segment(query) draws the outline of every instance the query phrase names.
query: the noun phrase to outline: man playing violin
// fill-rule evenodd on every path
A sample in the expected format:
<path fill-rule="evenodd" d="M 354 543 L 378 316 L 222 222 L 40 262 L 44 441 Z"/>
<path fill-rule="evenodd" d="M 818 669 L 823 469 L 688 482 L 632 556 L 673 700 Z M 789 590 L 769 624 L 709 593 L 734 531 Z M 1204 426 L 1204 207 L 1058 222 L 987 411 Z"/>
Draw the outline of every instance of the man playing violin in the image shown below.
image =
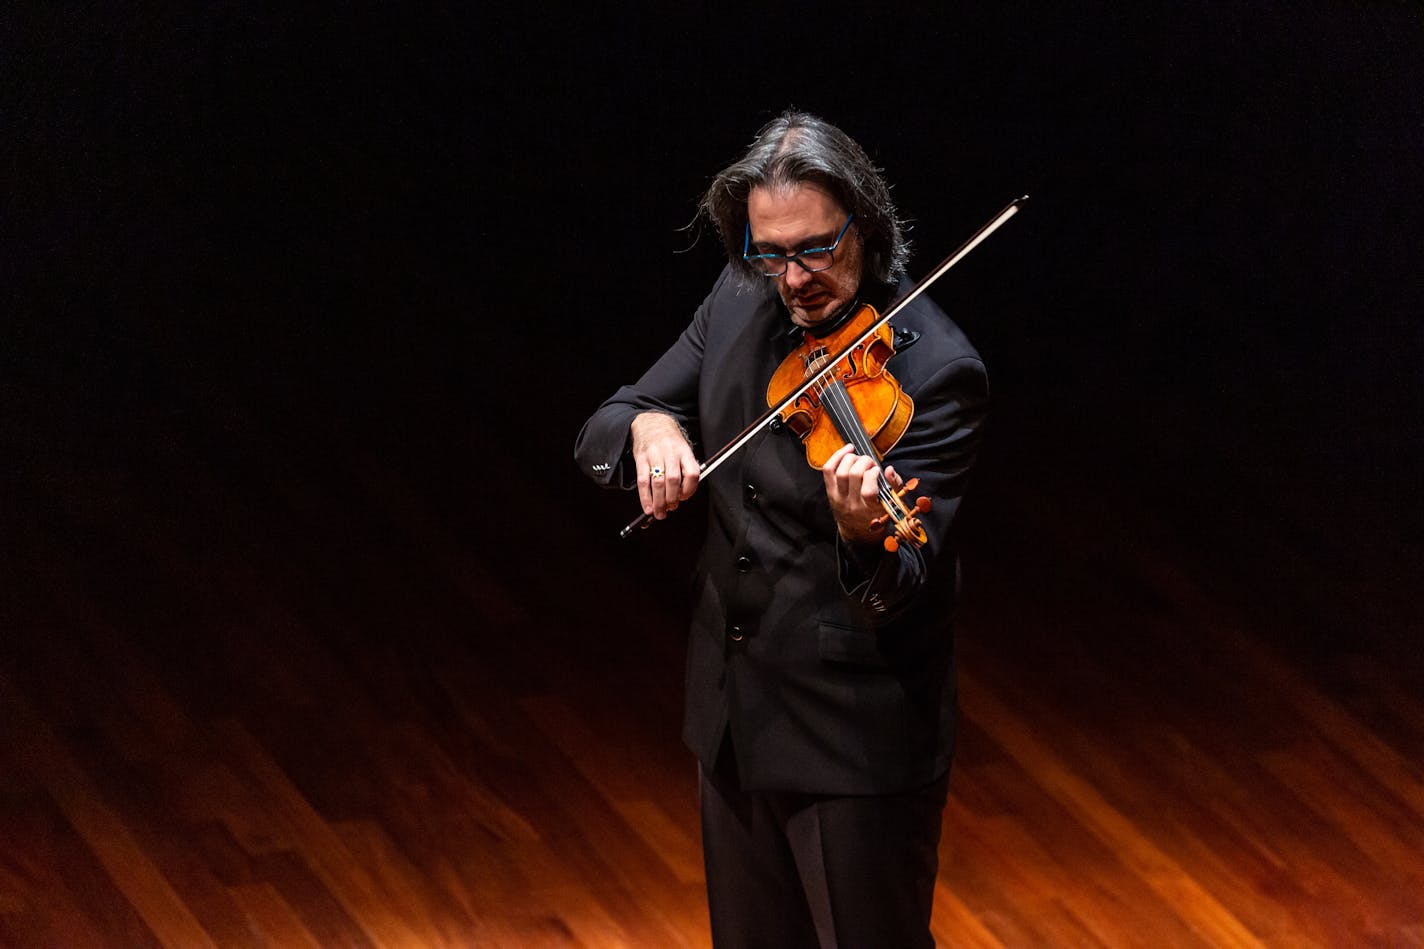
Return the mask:
<path fill-rule="evenodd" d="M 767 411 L 767 385 L 777 367 L 804 343 L 832 333 L 870 305 L 881 312 L 908 288 L 902 276 L 909 251 L 887 186 L 861 147 L 836 127 L 808 114 L 787 112 L 761 129 L 746 154 L 716 176 L 699 206 L 727 248 L 729 262 L 677 341 L 634 385 L 622 387 L 591 416 L 577 440 L 576 459 L 589 476 L 603 485 L 637 489 L 645 514 L 661 520 L 700 489 L 708 496 L 708 531 L 697 573 L 687 669 L 684 739 L 699 759 L 703 840 L 713 938 L 717 946 L 932 946 L 929 928 L 939 835 L 954 742 L 955 698 L 950 617 L 958 590 L 958 562 L 952 526 L 975 456 L 988 399 L 985 369 L 973 347 L 938 307 L 922 295 L 894 316 L 894 354 L 887 367 L 913 403 L 913 419 L 882 460 L 846 444 L 814 468 L 790 427 L 754 438 L 701 487 L 698 453 L 726 444 Z M 884 544 L 884 482 L 898 488 L 903 470 L 933 504 L 921 517 L 925 544 Z"/>

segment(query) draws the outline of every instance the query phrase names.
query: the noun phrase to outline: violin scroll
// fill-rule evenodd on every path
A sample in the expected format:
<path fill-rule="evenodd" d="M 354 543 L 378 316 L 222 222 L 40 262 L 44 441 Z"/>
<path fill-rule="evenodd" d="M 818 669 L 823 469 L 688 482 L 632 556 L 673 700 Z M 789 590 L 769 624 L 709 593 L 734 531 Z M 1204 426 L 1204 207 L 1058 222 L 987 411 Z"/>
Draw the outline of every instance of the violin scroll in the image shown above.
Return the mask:
<path fill-rule="evenodd" d="M 880 530 L 893 519 L 895 525 L 884 540 L 884 547 L 889 553 L 897 551 L 901 543 L 906 543 L 918 549 L 927 542 L 927 535 L 917 515 L 928 512 L 932 506 L 932 500 L 924 495 L 916 498 L 912 510 L 905 502 L 905 495 L 918 488 L 919 478 L 912 478 L 900 488 L 881 498 L 886 514 L 872 521 L 871 526 Z"/>

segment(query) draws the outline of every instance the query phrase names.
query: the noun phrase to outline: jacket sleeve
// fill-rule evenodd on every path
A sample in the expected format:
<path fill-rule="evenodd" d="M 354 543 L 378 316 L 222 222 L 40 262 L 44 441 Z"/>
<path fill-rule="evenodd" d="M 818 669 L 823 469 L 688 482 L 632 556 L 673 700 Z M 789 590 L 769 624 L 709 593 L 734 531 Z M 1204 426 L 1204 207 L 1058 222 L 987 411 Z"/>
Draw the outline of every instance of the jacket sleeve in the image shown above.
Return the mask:
<path fill-rule="evenodd" d="M 584 473 L 601 486 L 626 489 L 635 486 L 636 472 L 632 459 L 630 429 L 633 419 L 642 412 L 657 411 L 670 415 L 686 430 L 695 427 L 700 376 L 708 323 L 713 300 L 731 277 L 731 269 L 725 269 L 709 294 L 695 313 L 692 321 L 673 344 L 634 385 L 624 385 L 599 407 L 584 425 L 576 441 L 574 459 Z"/>
<path fill-rule="evenodd" d="M 894 554 L 874 546 L 854 546 L 838 540 L 839 577 L 846 594 L 883 622 L 904 611 L 934 569 L 956 571 L 955 557 L 939 555 L 952 552 L 951 528 L 969 481 L 988 408 L 987 376 L 981 359 L 966 354 L 944 366 L 916 392 L 914 421 L 884 460 L 906 480 L 917 476 L 921 483 L 907 498 L 923 495 L 932 499 L 932 509 L 920 517 L 929 537 L 924 551 L 902 543 Z M 956 582 L 951 578 L 940 578 L 940 582 Z"/>

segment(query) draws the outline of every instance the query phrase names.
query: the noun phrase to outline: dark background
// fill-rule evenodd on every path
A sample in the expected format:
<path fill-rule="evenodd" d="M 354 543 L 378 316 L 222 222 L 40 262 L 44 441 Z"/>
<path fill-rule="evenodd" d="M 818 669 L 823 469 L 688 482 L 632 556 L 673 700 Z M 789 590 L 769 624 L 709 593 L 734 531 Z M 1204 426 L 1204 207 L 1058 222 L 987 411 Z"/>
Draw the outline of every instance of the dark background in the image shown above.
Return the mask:
<path fill-rule="evenodd" d="M 595 4 L 576 9 L 356 6 L 318 12 L 223 3 L 185 11 L 54 4 L 5 15 L 3 441 L 6 478 L 6 557 L 66 557 L 85 547 L 87 524 L 139 494 L 162 499 L 151 514 L 190 539 L 194 559 L 264 557 L 238 523 L 252 511 L 190 488 L 218 473 L 236 487 L 301 476 L 340 489 L 350 469 L 379 464 L 410 480 L 493 572 L 550 591 L 585 557 L 623 561 L 677 598 L 699 515 L 623 543 L 613 535 L 637 510 L 632 497 L 596 492 L 573 467 L 570 448 L 583 418 L 620 383 L 632 380 L 678 333 L 720 268 L 719 249 L 689 224 L 700 190 L 770 116 L 792 104 L 839 123 L 880 162 L 913 226 L 918 276 L 1014 196 L 1033 195 L 1025 211 L 936 287 L 934 295 L 974 338 L 990 367 L 997 407 L 979 476 L 986 498 L 967 507 L 968 547 L 993 541 L 996 506 L 1015 503 L 1007 484 L 1071 505 L 1087 495 L 1110 511 L 1152 510 L 1179 543 L 1270 599 L 1274 579 L 1317 551 L 1312 569 L 1367 570 L 1402 598 L 1419 585 L 1424 430 L 1421 163 L 1424 159 L 1424 17 L 1413 3 L 1041 5 L 950 9 L 924 2 L 891 12 L 829 5 L 688 5 L 679 12 Z M 1323 649 L 1340 636 L 1418 663 L 1414 634 L 1305 627 L 1289 633 Z M 1265 529 L 1291 538 L 1288 556 L 1255 542 Z"/>

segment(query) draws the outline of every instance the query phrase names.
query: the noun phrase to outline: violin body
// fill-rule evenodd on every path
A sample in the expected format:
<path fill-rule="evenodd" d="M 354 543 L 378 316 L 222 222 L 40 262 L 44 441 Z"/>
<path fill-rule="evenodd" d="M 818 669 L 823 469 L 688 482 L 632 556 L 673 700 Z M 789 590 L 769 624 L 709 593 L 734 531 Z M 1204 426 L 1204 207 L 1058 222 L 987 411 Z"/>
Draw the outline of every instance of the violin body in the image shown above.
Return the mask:
<path fill-rule="evenodd" d="M 846 418 L 833 411 L 827 411 L 826 400 L 843 398 L 849 403 L 850 413 L 875 448 L 877 461 L 900 439 L 913 417 L 914 404 L 885 366 L 894 353 L 892 328 L 886 323 L 852 348 L 828 375 L 826 381 L 802 394 L 779 414 L 783 422 L 803 441 L 810 466 L 820 468 L 833 453 L 848 442 L 857 442 L 853 432 L 841 430 Z M 831 334 L 819 338 L 806 334 L 801 344 L 780 364 L 767 387 L 767 404 L 778 405 L 810 376 L 825 369 L 827 360 L 859 337 L 880 317 L 874 307 L 866 304 Z"/>

